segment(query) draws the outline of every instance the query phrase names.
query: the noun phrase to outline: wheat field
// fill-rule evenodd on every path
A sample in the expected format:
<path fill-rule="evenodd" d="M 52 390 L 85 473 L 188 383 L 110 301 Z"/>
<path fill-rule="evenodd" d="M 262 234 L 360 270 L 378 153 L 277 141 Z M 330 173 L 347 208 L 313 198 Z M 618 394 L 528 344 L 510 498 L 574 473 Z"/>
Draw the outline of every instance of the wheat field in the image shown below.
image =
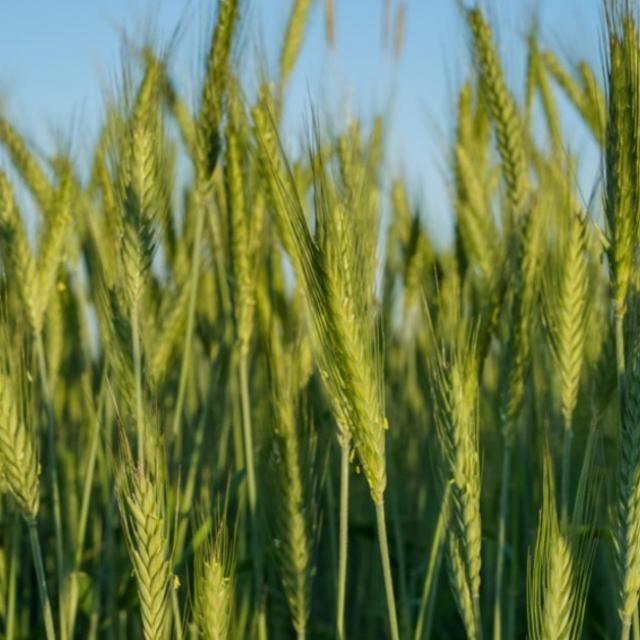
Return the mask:
<path fill-rule="evenodd" d="M 0 114 L 0 342 L 0 637 L 8 639 L 314 639 L 640 639 L 640 11 L 633 0 L 603 0 L 600 67 L 545 48 L 534 24 L 525 35 L 526 73 L 514 87 L 483 6 L 459 7 L 472 59 L 457 94 L 446 158 L 454 242 L 445 248 L 430 237 L 412 184 L 390 169 L 386 118 L 330 120 L 311 104 L 308 131 L 294 153 L 283 142 L 283 108 L 314 3 L 323 5 L 327 41 L 334 39 L 334 3 L 292 0 L 274 77 L 261 77 L 256 92 L 246 91 L 238 57 L 246 5 L 240 0 L 219 0 L 194 106 L 171 73 L 170 49 L 145 43 L 129 51 L 116 92 L 105 98 L 104 117 L 88 169 L 68 151 L 46 156 L 36 150 L 19 124 Z M 601 171 L 588 199 L 576 178 L 581 157 L 571 152 L 574 132 L 558 114 L 566 102 L 601 154 Z M 395 48 L 402 45 L 401 12 Z M 25 198 L 38 212 L 31 220 Z"/>

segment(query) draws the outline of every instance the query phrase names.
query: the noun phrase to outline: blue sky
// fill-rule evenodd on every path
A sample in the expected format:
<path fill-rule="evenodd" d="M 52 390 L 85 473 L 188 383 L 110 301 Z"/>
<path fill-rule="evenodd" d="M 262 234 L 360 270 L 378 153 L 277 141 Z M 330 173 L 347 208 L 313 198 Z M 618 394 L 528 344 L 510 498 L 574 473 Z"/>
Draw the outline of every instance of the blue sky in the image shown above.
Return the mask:
<path fill-rule="evenodd" d="M 405 173 L 412 191 L 424 206 L 429 227 L 436 238 L 448 238 L 451 229 L 445 186 L 446 150 L 450 138 L 456 91 L 468 68 L 468 39 L 454 0 L 407 0 L 404 47 L 399 61 L 382 48 L 383 0 L 336 0 L 336 48 L 331 52 L 325 43 L 322 0 L 316 0 L 302 56 L 292 79 L 286 112 L 286 126 L 289 133 L 300 131 L 308 117 L 310 103 L 330 108 L 339 120 L 352 115 L 367 119 L 381 111 L 389 115 L 388 147 L 394 171 Z M 177 82 L 192 102 L 215 3 L 202 0 L 28 0 L 3 5 L 0 26 L 0 95 L 2 107 L 23 132 L 47 151 L 60 135 L 71 139 L 79 154 L 89 149 L 102 113 L 103 88 L 115 86 L 124 33 L 138 43 L 150 32 L 158 42 L 168 42 L 179 24 L 174 69 Z M 483 0 L 494 25 L 505 64 L 515 91 L 521 91 L 524 65 L 523 37 L 532 13 L 538 13 L 543 42 L 571 59 L 586 58 L 600 68 L 601 0 Z M 290 0 L 245 0 L 246 22 L 238 57 L 244 65 L 246 80 L 250 85 L 255 77 L 255 60 L 267 58 L 269 69 L 274 70 L 278 44 L 286 22 Z M 587 134 L 573 122 L 571 111 L 564 110 L 571 150 L 585 155 L 586 184 L 598 169 Z M 399 0 L 390 0 L 392 16 Z"/>

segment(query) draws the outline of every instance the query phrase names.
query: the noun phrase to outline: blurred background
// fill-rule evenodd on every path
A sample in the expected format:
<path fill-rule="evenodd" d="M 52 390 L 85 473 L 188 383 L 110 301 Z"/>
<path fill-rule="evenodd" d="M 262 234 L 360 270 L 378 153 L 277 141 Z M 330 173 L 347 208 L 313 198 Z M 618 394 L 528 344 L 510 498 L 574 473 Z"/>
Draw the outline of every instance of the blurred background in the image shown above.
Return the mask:
<path fill-rule="evenodd" d="M 291 81 L 284 121 L 290 144 L 301 139 L 299 132 L 308 126 L 311 109 L 330 114 L 337 124 L 352 116 L 367 121 L 380 112 L 387 116 L 387 150 L 391 171 L 404 174 L 436 243 L 450 243 L 452 229 L 448 194 L 448 159 L 456 91 L 468 70 L 468 44 L 457 0 L 315 0 L 302 54 Z M 28 0 L 3 4 L 0 34 L 0 106 L 26 137 L 44 152 L 51 152 L 57 144 L 68 144 L 77 158 L 90 153 L 103 112 L 104 96 L 117 91 L 124 49 L 151 42 L 161 51 L 169 51 L 172 71 L 178 88 L 191 104 L 217 3 L 213 0 Z M 568 62 L 584 59 L 601 69 L 601 0 L 487 0 L 483 4 L 493 23 L 509 79 L 524 79 L 527 33 L 536 23 L 542 44 L 554 49 Z M 263 73 L 274 75 L 278 44 L 290 9 L 290 0 L 245 0 L 242 45 L 235 52 L 243 70 L 245 87 L 249 96 Z M 572 152 L 580 156 L 578 182 L 586 202 L 597 183 L 600 169 L 595 147 L 559 91 L 562 119 Z M 512 92 L 521 97 L 524 87 L 511 83 Z M 0 154 L 0 167 L 7 164 Z"/>

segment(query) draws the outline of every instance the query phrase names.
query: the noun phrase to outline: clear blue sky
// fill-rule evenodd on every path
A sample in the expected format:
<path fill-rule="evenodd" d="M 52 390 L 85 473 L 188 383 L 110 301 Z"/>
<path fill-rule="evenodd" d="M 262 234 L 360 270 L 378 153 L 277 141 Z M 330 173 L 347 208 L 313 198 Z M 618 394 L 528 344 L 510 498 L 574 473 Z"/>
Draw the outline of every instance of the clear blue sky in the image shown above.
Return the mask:
<path fill-rule="evenodd" d="M 297 131 L 307 119 L 309 103 L 328 106 L 341 118 L 350 114 L 367 118 L 382 110 L 390 116 L 389 149 L 394 170 L 406 173 L 412 189 L 425 205 L 428 225 L 436 237 L 447 238 L 451 228 L 445 187 L 446 153 L 455 102 L 455 91 L 468 70 L 468 39 L 454 0 L 407 0 L 404 48 L 399 62 L 382 49 L 383 0 L 335 0 L 337 34 L 335 51 L 330 52 L 324 39 L 323 0 L 315 0 L 312 18 L 299 65 L 292 80 L 286 119 L 288 131 Z M 113 87 L 119 66 L 122 39 L 125 32 L 138 44 L 150 31 L 158 42 L 168 42 L 177 25 L 181 26 L 174 65 L 177 82 L 191 99 L 215 6 L 213 0 L 24 0 L 4 3 L 0 25 L 0 99 L 5 110 L 20 129 L 47 151 L 58 135 L 71 139 L 79 154 L 90 148 L 102 111 L 103 88 Z M 523 37 L 533 11 L 539 15 L 543 42 L 571 58 L 585 57 L 600 68 L 601 0 L 483 0 L 495 27 L 500 48 L 515 90 L 521 91 L 524 63 Z M 290 4 L 289 0 L 244 0 L 247 20 L 238 57 L 246 62 L 246 81 L 255 78 L 256 53 L 265 53 L 272 70 Z M 570 112 L 566 114 L 572 151 L 593 155 L 585 132 L 572 126 Z M 587 163 L 587 183 L 597 167 L 592 157 Z M 390 0 L 392 16 L 400 0 Z"/>

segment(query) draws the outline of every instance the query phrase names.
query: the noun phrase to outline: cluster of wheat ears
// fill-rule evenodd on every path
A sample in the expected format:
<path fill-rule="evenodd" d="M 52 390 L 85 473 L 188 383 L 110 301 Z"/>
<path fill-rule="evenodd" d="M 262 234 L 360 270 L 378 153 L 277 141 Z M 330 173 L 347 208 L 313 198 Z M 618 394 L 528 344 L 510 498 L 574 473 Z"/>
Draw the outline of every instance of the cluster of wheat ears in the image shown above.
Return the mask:
<path fill-rule="evenodd" d="M 384 117 L 365 127 L 352 120 L 342 126 L 313 114 L 299 155 L 286 152 L 280 133 L 287 85 L 303 42 L 313 0 L 294 0 L 282 42 L 276 79 L 262 78 L 250 98 L 240 79 L 242 1 L 219 0 L 196 108 L 187 106 L 171 76 L 167 55 L 148 45 L 135 50 L 106 113 L 88 172 L 66 151 L 47 158 L 35 151 L 5 117 L 0 115 L 0 145 L 7 161 L 0 175 L 0 626 L 1 638 L 142 638 L 149 640 L 204 638 L 483 638 L 640 638 L 640 44 L 636 9 L 630 0 L 607 0 L 602 7 L 602 69 L 560 58 L 542 46 L 534 27 L 525 39 L 528 54 L 523 91 L 508 86 L 489 23 L 478 6 L 462 10 L 473 62 L 457 97 L 454 134 L 447 155 L 456 240 L 450 249 L 433 246 L 405 180 L 387 178 Z M 587 202 L 576 182 L 578 164 L 558 115 L 568 105 L 602 154 L 601 178 Z"/>

